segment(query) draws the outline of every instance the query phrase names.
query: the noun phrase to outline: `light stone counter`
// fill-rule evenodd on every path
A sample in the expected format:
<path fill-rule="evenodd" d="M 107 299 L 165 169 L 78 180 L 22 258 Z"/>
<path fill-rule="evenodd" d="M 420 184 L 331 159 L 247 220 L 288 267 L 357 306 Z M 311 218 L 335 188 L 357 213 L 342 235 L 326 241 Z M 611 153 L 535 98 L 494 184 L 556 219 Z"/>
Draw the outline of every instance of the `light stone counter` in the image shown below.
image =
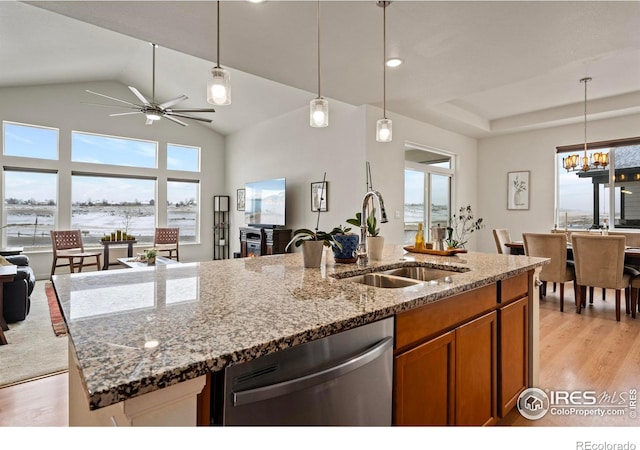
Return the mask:
<path fill-rule="evenodd" d="M 222 369 L 227 366 L 368 323 L 539 267 L 549 260 L 523 256 L 471 253 L 445 257 L 407 253 L 399 246 L 386 246 L 383 261 L 373 262 L 364 270 L 353 264 L 346 265 L 334 264 L 331 252 L 325 252 L 322 269 L 303 269 L 301 253 L 263 257 L 171 265 L 145 269 L 132 269 L 54 276 L 53 281 L 69 331 L 70 346 L 92 411 Z M 367 286 L 333 277 L 401 266 L 410 262 L 469 271 L 452 275 L 450 283 L 432 282 L 400 289 L 386 289 Z"/>

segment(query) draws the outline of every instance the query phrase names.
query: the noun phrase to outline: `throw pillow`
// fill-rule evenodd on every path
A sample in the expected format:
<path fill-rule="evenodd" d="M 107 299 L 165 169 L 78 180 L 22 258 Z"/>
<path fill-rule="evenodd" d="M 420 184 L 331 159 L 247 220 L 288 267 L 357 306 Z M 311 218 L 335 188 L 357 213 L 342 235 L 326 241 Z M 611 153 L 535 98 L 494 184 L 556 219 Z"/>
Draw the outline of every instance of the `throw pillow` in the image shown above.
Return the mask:
<path fill-rule="evenodd" d="M 0 266 L 4 266 L 15 265 L 8 261 L 2 256 L 0 256 Z"/>

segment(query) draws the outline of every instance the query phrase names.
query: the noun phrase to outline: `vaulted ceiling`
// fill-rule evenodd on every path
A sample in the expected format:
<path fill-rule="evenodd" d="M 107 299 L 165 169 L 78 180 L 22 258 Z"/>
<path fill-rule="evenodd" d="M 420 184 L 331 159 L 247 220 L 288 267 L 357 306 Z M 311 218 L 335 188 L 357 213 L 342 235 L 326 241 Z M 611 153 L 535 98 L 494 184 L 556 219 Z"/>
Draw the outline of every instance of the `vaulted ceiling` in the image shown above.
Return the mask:
<path fill-rule="evenodd" d="M 589 75 L 593 80 L 589 85 L 589 119 L 640 113 L 640 1 L 563 2 L 393 1 L 387 10 L 387 55 L 404 58 L 404 65 L 387 71 L 387 110 L 474 137 L 479 137 L 583 121 L 584 91 L 579 79 Z M 0 2 L 0 58 L 3 62 L 0 86 L 12 86 L 99 80 L 116 80 L 133 85 L 149 96 L 151 83 L 151 51 L 147 42 L 158 43 L 156 97 L 172 98 L 184 92 L 191 98 L 180 106 L 206 107 L 205 88 L 208 72 L 216 58 L 216 3 L 211 1 L 114 1 Z M 316 1 L 269 1 L 259 4 L 242 1 L 226 1 L 221 4 L 220 64 L 232 70 L 233 104 L 216 110 L 212 127 L 225 135 L 258 121 L 304 106 L 317 94 Z M 322 95 L 349 104 L 382 106 L 382 9 L 373 1 L 321 1 Z"/>

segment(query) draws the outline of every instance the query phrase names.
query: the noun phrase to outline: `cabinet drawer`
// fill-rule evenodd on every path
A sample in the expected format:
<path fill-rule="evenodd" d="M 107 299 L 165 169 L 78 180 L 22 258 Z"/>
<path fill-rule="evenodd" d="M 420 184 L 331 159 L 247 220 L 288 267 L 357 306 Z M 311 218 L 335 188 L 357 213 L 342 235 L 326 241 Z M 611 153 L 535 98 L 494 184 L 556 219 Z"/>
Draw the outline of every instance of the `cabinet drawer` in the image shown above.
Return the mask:
<path fill-rule="evenodd" d="M 504 304 L 528 296 L 528 273 L 524 273 L 513 277 L 500 281 L 500 288 L 499 303 Z"/>
<path fill-rule="evenodd" d="M 421 342 L 436 335 L 454 328 L 459 325 L 496 308 L 497 288 L 496 283 L 456 295 L 446 299 L 405 312 L 396 315 L 396 349 L 401 349 L 415 343 Z"/>

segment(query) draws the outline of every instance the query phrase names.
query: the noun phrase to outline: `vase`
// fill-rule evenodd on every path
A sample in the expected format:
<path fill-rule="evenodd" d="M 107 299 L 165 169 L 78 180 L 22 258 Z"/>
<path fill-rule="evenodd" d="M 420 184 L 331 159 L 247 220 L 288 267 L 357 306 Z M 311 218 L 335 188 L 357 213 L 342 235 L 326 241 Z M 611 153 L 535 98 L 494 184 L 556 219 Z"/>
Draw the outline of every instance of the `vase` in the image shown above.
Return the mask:
<path fill-rule="evenodd" d="M 375 260 L 377 261 L 382 260 L 383 249 L 384 247 L 384 236 L 367 236 L 367 242 L 368 258 L 371 260 Z"/>
<path fill-rule="evenodd" d="M 156 257 L 155 256 L 147 258 L 147 265 L 155 265 L 156 261 Z"/>
<path fill-rule="evenodd" d="M 333 253 L 335 261 L 339 263 L 351 263 L 356 262 L 355 252 L 359 243 L 359 236 L 355 234 L 349 234 L 345 235 L 335 235 L 334 237 L 337 242 L 341 244 L 342 248 L 341 250 L 335 246 L 333 249 Z"/>
<path fill-rule="evenodd" d="M 320 268 L 322 258 L 324 243 L 323 241 L 305 241 L 303 245 L 303 260 L 305 268 Z"/>

